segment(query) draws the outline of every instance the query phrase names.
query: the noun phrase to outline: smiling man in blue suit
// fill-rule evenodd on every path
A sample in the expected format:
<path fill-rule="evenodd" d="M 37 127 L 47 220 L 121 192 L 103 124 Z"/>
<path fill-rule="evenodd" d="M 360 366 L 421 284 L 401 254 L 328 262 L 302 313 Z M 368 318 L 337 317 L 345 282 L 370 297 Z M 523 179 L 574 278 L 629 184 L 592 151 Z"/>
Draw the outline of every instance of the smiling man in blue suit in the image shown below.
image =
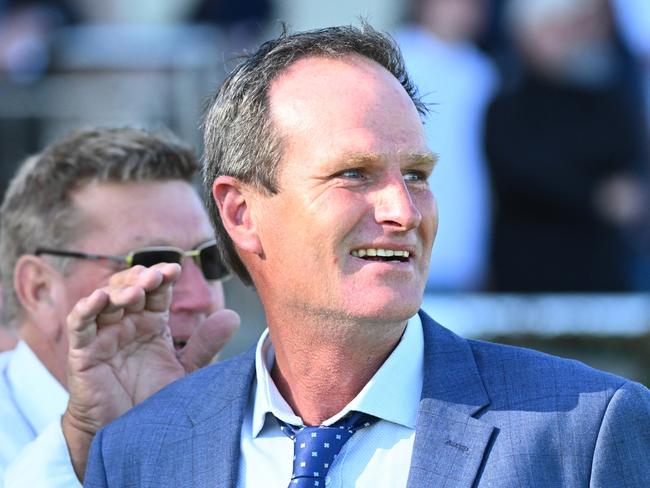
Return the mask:
<path fill-rule="evenodd" d="M 437 208 L 428 182 L 437 158 L 426 145 L 420 117 L 426 112 L 405 72 L 399 52 L 388 38 L 365 25 L 284 35 L 263 45 L 232 72 L 213 99 L 204 123 L 206 156 L 205 181 L 212 216 L 224 258 L 243 281 L 254 285 L 263 304 L 268 328 L 253 351 L 197 372 L 165 389 L 96 434 L 86 473 L 85 486 L 302 487 L 520 487 L 642 487 L 650 481 L 650 392 L 643 386 L 570 361 L 527 350 L 461 339 L 419 311 L 437 224 Z M 145 322 L 165 312 L 141 297 L 168 293 L 149 288 L 131 302 L 123 297 L 100 304 L 86 303 L 71 320 L 72 331 L 78 323 Z"/>

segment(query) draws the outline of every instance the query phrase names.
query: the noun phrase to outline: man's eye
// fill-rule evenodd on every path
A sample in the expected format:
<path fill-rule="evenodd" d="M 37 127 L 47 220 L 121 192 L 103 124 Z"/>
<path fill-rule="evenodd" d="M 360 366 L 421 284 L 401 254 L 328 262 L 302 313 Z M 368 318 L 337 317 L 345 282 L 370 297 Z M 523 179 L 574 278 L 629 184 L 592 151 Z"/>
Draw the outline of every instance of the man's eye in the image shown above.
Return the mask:
<path fill-rule="evenodd" d="M 427 180 L 427 176 L 424 172 L 420 171 L 408 171 L 404 173 L 403 177 L 405 181 L 410 182 L 414 182 L 425 181 Z"/>
<path fill-rule="evenodd" d="M 347 169 L 338 173 L 337 176 L 339 177 L 351 179 L 358 179 L 362 177 L 363 177 L 363 172 L 359 169 Z"/>

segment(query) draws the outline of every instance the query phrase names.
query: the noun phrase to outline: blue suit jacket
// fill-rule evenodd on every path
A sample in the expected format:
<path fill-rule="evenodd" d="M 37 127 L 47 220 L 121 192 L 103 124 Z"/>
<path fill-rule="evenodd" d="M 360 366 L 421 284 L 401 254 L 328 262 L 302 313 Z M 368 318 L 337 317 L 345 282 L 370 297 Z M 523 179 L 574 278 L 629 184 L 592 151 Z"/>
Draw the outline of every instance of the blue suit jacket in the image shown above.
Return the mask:
<path fill-rule="evenodd" d="M 639 384 L 592 369 L 582 364 L 524 349 L 459 338 L 421 312 L 425 342 L 425 375 L 407 487 L 650 487 L 650 391 Z M 239 459 L 240 431 L 254 377 L 254 350 L 203 369 L 171 385 L 97 433 L 90 454 L 84 487 L 236 487 Z"/>

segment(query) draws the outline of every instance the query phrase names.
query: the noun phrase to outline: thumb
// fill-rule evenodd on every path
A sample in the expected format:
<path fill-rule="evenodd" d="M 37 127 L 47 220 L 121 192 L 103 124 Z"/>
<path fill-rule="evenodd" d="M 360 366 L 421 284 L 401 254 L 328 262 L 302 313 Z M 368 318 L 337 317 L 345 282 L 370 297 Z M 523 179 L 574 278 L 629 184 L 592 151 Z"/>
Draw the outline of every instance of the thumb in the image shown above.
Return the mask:
<path fill-rule="evenodd" d="M 223 309 L 215 312 L 209 316 L 194 330 L 187 343 L 179 355 L 179 360 L 188 374 L 193 371 L 210 363 L 215 357 L 238 328 L 240 323 L 240 319 L 237 313 L 228 309 Z"/>

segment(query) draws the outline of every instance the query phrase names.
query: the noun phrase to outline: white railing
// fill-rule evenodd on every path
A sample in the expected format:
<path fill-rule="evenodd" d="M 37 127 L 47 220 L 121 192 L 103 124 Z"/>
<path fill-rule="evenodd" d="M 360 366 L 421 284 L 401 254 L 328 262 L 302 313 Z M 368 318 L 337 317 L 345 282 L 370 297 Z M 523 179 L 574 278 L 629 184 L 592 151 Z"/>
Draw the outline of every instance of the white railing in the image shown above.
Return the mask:
<path fill-rule="evenodd" d="M 444 326 L 465 337 L 475 337 L 519 333 L 533 333 L 543 335 L 570 334 L 619 335 L 635 336 L 650 332 L 650 294 L 646 293 L 620 294 L 425 294 L 422 308 Z"/>

